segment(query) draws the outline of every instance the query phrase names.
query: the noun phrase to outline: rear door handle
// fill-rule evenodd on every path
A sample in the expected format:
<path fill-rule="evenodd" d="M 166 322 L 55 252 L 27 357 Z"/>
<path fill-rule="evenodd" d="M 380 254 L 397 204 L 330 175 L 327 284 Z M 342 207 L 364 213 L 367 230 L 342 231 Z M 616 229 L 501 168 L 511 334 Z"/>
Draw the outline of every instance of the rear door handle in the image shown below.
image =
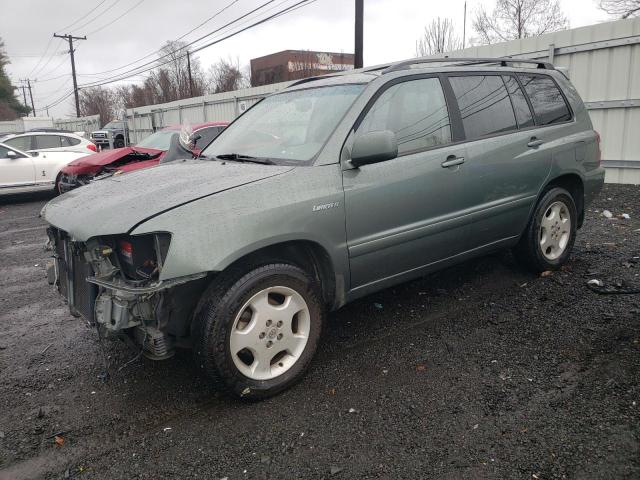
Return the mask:
<path fill-rule="evenodd" d="M 446 168 L 463 164 L 465 162 L 465 158 L 463 157 L 458 157 L 454 155 L 451 155 L 447 157 L 446 161 L 442 162 L 441 165 L 444 168 Z"/>
<path fill-rule="evenodd" d="M 544 141 L 534 136 L 535 137 L 531 137 L 530 140 L 527 145 L 528 147 L 535 148 L 543 144 L 545 142 Z"/>

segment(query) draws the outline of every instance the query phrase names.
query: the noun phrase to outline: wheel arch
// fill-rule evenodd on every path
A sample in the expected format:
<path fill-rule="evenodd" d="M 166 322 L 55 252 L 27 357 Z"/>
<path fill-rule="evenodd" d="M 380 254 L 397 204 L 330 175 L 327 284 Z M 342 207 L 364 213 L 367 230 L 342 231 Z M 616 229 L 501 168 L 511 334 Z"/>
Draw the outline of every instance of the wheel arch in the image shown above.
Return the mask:
<path fill-rule="evenodd" d="M 318 280 L 326 306 L 330 309 L 336 308 L 343 303 L 342 296 L 338 291 L 336 272 L 334 263 L 328 251 L 320 244 L 314 241 L 301 239 L 284 241 L 264 246 L 231 260 L 223 270 L 256 268 L 267 263 L 280 262 L 290 263 L 299 267 Z"/>
<path fill-rule="evenodd" d="M 576 210 L 578 214 L 577 225 L 579 229 L 582 225 L 584 220 L 584 182 L 581 176 L 575 173 L 567 173 L 549 180 L 542 190 L 539 196 L 539 200 L 543 196 L 545 192 L 554 187 L 558 187 L 563 188 L 569 192 L 574 200 L 576 206 Z"/>

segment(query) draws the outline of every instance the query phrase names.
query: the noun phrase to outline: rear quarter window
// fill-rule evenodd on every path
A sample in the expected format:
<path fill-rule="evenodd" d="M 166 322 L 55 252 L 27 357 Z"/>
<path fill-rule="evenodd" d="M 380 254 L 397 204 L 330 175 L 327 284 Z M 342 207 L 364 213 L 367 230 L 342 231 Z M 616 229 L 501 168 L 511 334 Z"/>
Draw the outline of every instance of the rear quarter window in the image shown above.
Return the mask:
<path fill-rule="evenodd" d="M 562 94 L 556 84 L 550 77 L 542 75 L 536 75 L 520 74 L 519 77 L 527 95 L 531 102 L 538 125 L 549 125 L 563 122 L 571 120 L 571 113 Z"/>
<path fill-rule="evenodd" d="M 80 144 L 82 140 L 73 137 L 63 136 L 60 137 L 60 142 L 62 147 L 70 146 L 74 146 Z"/>
<path fill-rule="evenodd" d="M 496 75 L 467 75 L 463 76 L 453 76 L 449 78 L 450 82 L 458 103 L 467 141 L 484 136 L 516 130 L 517 125 L 512 105 L 504 83 L 501 77 Z"/>

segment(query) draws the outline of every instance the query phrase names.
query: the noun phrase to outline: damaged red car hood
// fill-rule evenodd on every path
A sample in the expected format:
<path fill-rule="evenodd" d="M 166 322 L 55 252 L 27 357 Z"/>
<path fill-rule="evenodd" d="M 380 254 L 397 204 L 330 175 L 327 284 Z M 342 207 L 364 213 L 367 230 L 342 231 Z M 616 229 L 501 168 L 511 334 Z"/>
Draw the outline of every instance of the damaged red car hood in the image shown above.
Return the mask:
<path fill-rule="evenodd" d="M 95 173 L 102 167 L 110 164 L 131 154 L 136 152 L 149 154 L 156 158 L 165 152 L 161 150 L 148 148 L 136 147 L 125 147 L 120 149 L 106 150 L 101 152 L 76 159 L 65 166 L 62 171 L 68 174 L 84 174 Z"/>

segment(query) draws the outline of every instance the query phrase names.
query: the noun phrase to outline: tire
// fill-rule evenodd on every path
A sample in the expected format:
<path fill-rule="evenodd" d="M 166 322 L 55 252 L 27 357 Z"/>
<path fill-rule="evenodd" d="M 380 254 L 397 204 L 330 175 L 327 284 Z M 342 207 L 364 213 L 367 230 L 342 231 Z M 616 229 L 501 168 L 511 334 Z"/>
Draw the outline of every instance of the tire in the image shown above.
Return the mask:
<path fill-rule="evenodd" d="M 195 363 L 217 384 L 233 395 L 244 399 L 257 400 L 278 394 L 300 380 L 314 356 L 320 336 L 324 317 L 324 306 L 318 283 L 300 268 L 286 263 L 274 263 L 252 269 L 246 273 L 228 274 L 214 282 L 203 295 L 192 325 Z"/>
<path fill-rule="evenodd" d="M 538 274 L 543 271 L 559 269 L 568 259 L 575 241 L 577 226 L 577 212 L 574 200 L 569 192 L 562 188 L 554 187 L 544 192 L 537 204 L 526 228 L 518 244 L 514 250 L 515 257 L 527 267 Z"/>
<path fill-rule="evenodd" d="M 116 148 L 124 148 L 125 146 L 125 144 L 124 139 L 120 138 L 115 138 L 113 144 L 115 149 Z"/>

